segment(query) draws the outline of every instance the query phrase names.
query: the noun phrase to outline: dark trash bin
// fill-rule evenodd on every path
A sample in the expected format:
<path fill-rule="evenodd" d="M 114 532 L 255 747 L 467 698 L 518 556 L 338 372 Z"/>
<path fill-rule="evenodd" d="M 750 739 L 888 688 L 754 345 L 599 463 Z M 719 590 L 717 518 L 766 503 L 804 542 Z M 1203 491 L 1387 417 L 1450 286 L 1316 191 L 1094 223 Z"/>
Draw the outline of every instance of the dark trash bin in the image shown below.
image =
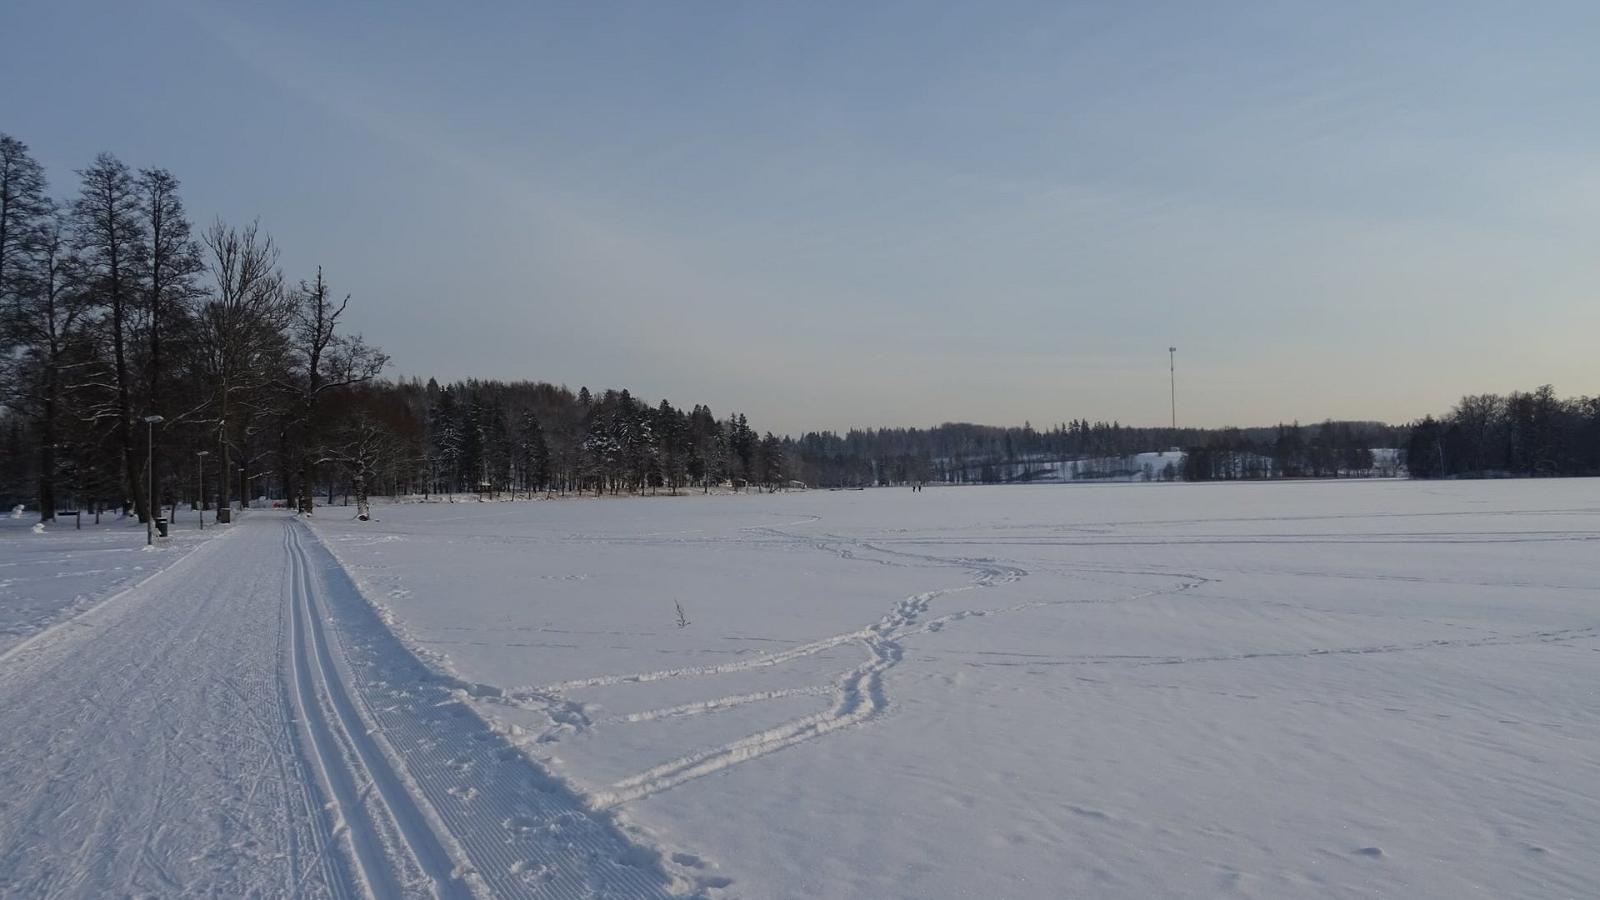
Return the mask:
<path fill-rule="evenodd" d="M 216 517 L 216 522 L 220 524 L 227 524 L 231 523 L 231 507 L 222 507 L 217 510 Z"/>
<path fill-rule="evenodd" d="M 165 538 L 169 536 L 169 519 L 165 517 L 157 517 L 155 521 L 155 526 L 159 536 Z"/>

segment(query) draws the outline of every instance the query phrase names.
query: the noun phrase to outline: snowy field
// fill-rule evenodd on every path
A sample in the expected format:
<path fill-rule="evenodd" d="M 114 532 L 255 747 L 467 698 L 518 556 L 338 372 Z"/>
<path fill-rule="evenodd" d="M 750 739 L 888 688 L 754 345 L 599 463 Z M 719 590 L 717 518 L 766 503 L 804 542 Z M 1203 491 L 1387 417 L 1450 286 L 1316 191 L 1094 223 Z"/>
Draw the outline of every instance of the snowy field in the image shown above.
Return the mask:
<path fill-rule="evenodd" d="M 643 847 L 639 865 L 662 867 L 676 890 L 747 898 L 1168 897 L 1586 897 L 1600 887 L 1600 479 L 1465 483 L 1402 482 L 1007 487 L 381 507 L 373 524 L 323 510 L 314 529 L 405 643 L 440 673 L 495 736 L 560 776 L 548 789 Z M 564 840 L 560 828 L 511 815 L 464 755 L 431 800 L 446 821 L 495 820 L 532 842 Z"/>
<path fill-rule="evenodd" d="M 185 555 L 199 540 L 219 534 L 214 528 L 202 533 L 192 511 L 182 510 L 169 538 L 159 550 L 146 551 L 146 527 L 132 518 L 121 519 L 110 513 L 103 515 L 101 525 L 95 525 L 88 514 L 80 531 L 71 517 L 45 526 L 42 533 L 36 533 L 37 512 L 29 511 L 14 519 L 9 513 L 0 519 L 0 654 L 50 626 L 67 619 L 111 593 L 144 579 Z"/>

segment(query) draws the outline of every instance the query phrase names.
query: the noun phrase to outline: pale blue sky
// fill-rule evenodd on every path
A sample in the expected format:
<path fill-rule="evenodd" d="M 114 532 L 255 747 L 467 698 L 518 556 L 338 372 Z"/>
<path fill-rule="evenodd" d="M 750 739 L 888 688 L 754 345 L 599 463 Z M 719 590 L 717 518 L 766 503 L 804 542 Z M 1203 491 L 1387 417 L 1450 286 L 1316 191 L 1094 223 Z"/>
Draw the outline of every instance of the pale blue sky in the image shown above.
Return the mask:
<path fill-rule="evenodd" d="M 1600 393 L 1600 3 L 1565 3 L 754 3 L 210 4 L 9 0 L 0 16 L 0 129 L 29 142 L 61 195 L 98 150 L 176 172 L 196 220 L 260 218 L 279 240 L 292 277 L 323 263 L 336 286 L 355 294 L 359 328 L 393 354 L 396 374 L 536 378 L 742 410 L 773 430 L 966 420 L 1042 424 L 1080 416 L 1154 425 L 1167 420 L 1166 346 L 1179 345 L 1179 420 L 1208 426 L 1340 417 L 1409 420 L 1468 393 L 1555 384 L 1564 393 Z"/>

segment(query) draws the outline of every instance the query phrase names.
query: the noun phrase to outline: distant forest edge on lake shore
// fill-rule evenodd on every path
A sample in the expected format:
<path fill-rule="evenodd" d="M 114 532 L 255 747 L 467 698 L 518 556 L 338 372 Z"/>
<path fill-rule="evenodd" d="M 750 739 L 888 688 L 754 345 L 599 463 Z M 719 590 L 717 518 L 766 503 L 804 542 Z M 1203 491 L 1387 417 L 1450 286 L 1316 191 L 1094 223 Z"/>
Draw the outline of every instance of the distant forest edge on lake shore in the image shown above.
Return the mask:
<path fill-rule="evenodd" d="M 58 202 L 24 143 L 0 133 L 0 503 L 32 507 L 47 521 L 59 510 L 115 510 L 145 518 L 151 506 L 237 504 L 266 496 L 309 510 L 315 496 L 394 494 L 672 493 L 724 485 L 770 488 L 1106 480 L 1211 480 L 1410 475 L 1416 477 L 1600 475 L 1600 397 L 1559 398 L 1548 385 L 1523 394 L 1466 396 L 1451 412 L 1403 426 L 1351 421 L 1249 428 L 1146 428 L 1076 418 L 1040 429 L 949 423 L 927 428 L 880 428 L 783 436 L 758 431 L 742 413 L 720 418 L 706 405 L 651 404 L 624 390 L 592 391 L 533 381 L 382 379 L 388 356 L 347 328 L 350 297 L 334 293 L 320 268 L 293 283 L 279 270 L 277 245 L 262 227 L 215 222 L 196 235 L 181 201 L 177 177 L 161 168 L 132 169 L 108 153 L 77 172 L 77 195 Z"/>

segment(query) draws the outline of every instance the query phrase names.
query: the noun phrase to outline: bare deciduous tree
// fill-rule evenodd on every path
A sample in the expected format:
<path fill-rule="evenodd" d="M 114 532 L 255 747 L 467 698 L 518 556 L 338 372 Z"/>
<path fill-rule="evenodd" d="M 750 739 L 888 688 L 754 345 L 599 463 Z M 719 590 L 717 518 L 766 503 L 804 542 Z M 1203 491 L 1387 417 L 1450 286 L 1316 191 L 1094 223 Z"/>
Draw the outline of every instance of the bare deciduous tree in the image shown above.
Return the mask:
<path fill-rule="evenodd" d="M 352 298 L 347 294 L 340 300 L 333 299 L 319 266 L 314 282 L 302 283 L 294 298 L 291 354 L 296 362 L 288 387 L 296 396 L 298 453 L 302 462 L 300 467 L 298 509 L 308 515 L 313 509 L 312 498 L 316 457 L 310 450 L 323 438 L 324 426 L 319 416 L 321 400 L 328 392 L 366 382 L 377 376 L 388 362 L 387 355 L 364 341 L 359 334 L 349 335 L 339 333 L 340 324 Z"/>
<path fill-rule="evenodd" d="M 361 521 L 370 521 L 370 499 L 375 471 L 396 451 L 394 437 L 383 424 L 365 413 L 357 413 L 352 419 L 336 427 L 322 461 L 334 462 L 343 466 L 348 474 L 357 505 L 357 518 Z"/>
<path fill-rule="evenodd" d="M 211 293 L 200 310 L 201 347 L 194 360 L 209 388 L 209 405 L 216 423 L 221 467 L 219 509 L 230 502 L 233 436 L 246 434 L 250 419 L 259 414 L 266 403 L 268 390 L 283 363 L 285 352 L 284 333 L 290 321 L 291 307 L 277 266 L 278 252 L 270 236 L 262 233 L 256 221 L 239 230 L 216 221 L 206 231 L 202 238 L 213 283 Z"/>

